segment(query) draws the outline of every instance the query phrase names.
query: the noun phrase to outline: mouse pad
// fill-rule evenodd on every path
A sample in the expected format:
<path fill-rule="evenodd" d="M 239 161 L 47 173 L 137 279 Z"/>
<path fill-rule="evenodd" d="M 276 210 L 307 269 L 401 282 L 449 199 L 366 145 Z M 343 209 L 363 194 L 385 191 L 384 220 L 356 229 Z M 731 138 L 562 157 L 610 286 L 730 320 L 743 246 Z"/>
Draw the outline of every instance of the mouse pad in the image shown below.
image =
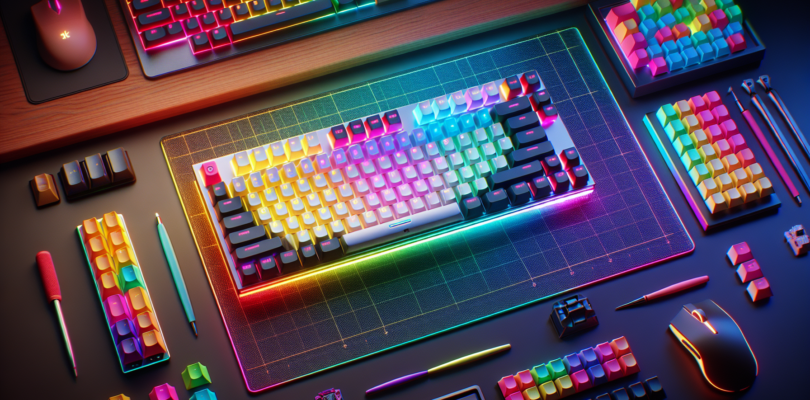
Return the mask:
<path fill-rule="evenodd" d="M 38 104 L 123 80 L 128 76 L 128 70 L 107 10 L 103 0 L 82 0 L 85 13 L 95 32 L 97 40 L 97 47 L 95 55 L 87 65 L 76 70 L 66 72 L 53 69 L 43 61 L 37 48 L 37 32 L 30 8 L 41 0 L 16 0 L 12 1 L 0 1 L 0 13 L 28 101 L 33 104 Z"/>

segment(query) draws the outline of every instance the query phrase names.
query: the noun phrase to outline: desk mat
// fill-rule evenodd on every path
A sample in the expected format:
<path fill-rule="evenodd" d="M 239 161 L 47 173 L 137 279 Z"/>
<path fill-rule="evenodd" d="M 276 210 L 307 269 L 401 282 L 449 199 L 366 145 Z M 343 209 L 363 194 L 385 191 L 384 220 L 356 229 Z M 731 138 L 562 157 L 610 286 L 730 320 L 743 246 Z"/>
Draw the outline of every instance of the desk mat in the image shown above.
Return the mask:
<path fill-rule="evenodd" d="M 394 76 L 371 81 L 163 138 L 161 144 L 249 391 L 259 391 L 528 304 L 693 251 L 694 244 L 667 197 L 601 75 L 578 30 L 569 28 L 425 66 Z M 595 182 L 595 192 L 586 198 L 512 216 L 321 273 L 245 297 L 238 297 L 197 188 L 192 164 L 442 95 L 533 69 L 538 71 Z"/>

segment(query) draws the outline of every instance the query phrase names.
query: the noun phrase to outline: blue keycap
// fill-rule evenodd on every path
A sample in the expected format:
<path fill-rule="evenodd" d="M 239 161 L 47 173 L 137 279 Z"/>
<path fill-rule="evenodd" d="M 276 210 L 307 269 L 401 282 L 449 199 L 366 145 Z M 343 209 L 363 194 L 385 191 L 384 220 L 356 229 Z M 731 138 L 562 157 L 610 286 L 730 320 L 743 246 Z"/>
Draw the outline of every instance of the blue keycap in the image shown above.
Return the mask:
<path fill-rule="evenodd" d="M 671 54 L 677 54 L 681 51 L 680 50 L 674 41 L 670 40 L 661 44 L 661 47 L 665 56 L 669 56 Z"/>
<path fill-rule="evenodd" d="M 659 29 L 654 21 L 650 19 L 648 19 L 641 22 L 639 28 L 640 31 L 644 36 L 647 40 L 654 37 L 656 33 L 657 33 Z"/>
<path fill-rule="evenodd" d="M 476 112 L 474 117 L 475 123 L 478 128 L 483 128 L 491 126 L 493 123 L 488 109 L 482 108 Z"/>
<path fill-rule="evenodd" d="M 714 42 L 719 39 L 724 39 L 724 36 L 722 32 L 719 28 L 714 28 L 710 30 L 709 30 L 707 34 L 708 37 L 710 42 Z"/>
<path fill-rule="evenodd" d="M 445 96 L 439 96 L 432 101 L 432 106 L 435 116 L 436 114 L 436 119 L 442 119 L 446 117 L 450 116 L 451 112 L 450 104 Z"/>
<path fill-rule="evenodd" d="M 384 155 L 387 155 L 395 153 L 397 151 L 395 138 L 391 135 L 387 136 L 380 138 L 379 144 L 381 151 Z"/>
<path fill-rule="evenodd" d="M 379 147 L 377 141 L 374 139 L 370 139 L 363 144 L 364 149 L 369 158 L 375 158 L 381 155 Z"/>
<path fill-rule="evenodd" d="M 581 370 L 584 368 L 580 359 L 577 354 L 571 354 L 563 357 L 563 363 L 566 369 L 567 374 L 570 375 L 574 372 Z"/>
<path fill-rule="evenodd" d="M 665 58 L 667 62 L 669 71 L 673 71 L 678 70 L 685 67 L 685 62 L 682 56 L 678 52 L 673 52 Z"/>
<path fill-rule="evenodd" d="M 580 358 L 583 368 L 587 369 L 600 363 L 596 354 L 592 348 L 582 349 L 578 354 L 579 359 Z"/>
<path fill-rule="evenodd" d="M 439 141 L 444 138 L 444 135 L 441 127 L 441 123 L 433 122 L 428 125 L 426 130 L 429 137 L 430 141 Z"/>
<path fill-rule="evenodd" d="M 685 62 L 685 66 L 688 67 L 699 63 L 700 59 L 698 54 L 694 48 L 687 48 L 681 52 L 681 56 L 683 57 Z"/>
<path fill-rule="evenodd" d="M 425 132 L 420 128 L 418 128 L 411 131 L 411 135 L 410 135 L 413 142 L 414 146 L 420 146 L 424 145 L 428 143 L 428 138 Z"/>
<path fill-rule="evenodd" d="M 678 39 L 676 43 L 680 52 L 688 48 L 692 48 L 694 47 L 690 37 L 683 37 L 679 39 Z"/>
<path fill-rule="evenodd" d="M 665 26 L 670 28 L 674 27 L 677 23 L 676 18 L 670 13 L 669 13 L 660 17 L 657 23 L 657 24 L 660 30 L 661 29 Z"/>
<path fill-rule="evenodd" d="M 653 45 L 659 45 L 659 47 L 661 43 L 659 41 L 657 37 L 653 36 L 647 40 L 648 46 Z"/>
<path fill-rule="evenodd" d="M 409 132 L 401 132 L 397 134 L 396 133 L 395 138 L 396 144 L 399 150 L 406 150 L 412 147 L 412 143 L 410 137 Z"/>
<path fill-rule="evenodd" d="M 700 62 L 706 62 L 715 59 L 715 51 L 712 45 L 708 43 L 704 43 L 697 47 L 697 50 L 700 58 Z"/>
<path fill-rule="evenodd" d="M 461 132 L 471 132 L 476 129 L 476 125 L 473 116 L 470 114 L 466 114 L 458 117 L 458 122 L 459 128 Z"/>
<path fill-rule="evenodd" d="M 726 38 L 733 35 L 733 34 L 742 32 L 742 27 L 740 23 L 738 22 L 733 22 L 729 24 L 728 24 L 724 30 L 723 32 Z"/>
<path fill-rule="evenodd" d="M 594 387 L 605 383 L 609 380 L 608 379 L 601 364 L 598 364 L 588 368 L 588 374 Z"/>
<path fill-rule="evenodd" d="M 447 118 L 442 125 L 445 137 L 453 137 L 461 133 L 457 121 L 453 118 Z"/>
<path fill-rule="evenodd" d="M 654 21 L 657 17 L 656 13 L 653 7 L 649 4 L 647 4 L 638 9 L 637 12 L 641 21 L 648 20 L 652 20 Z"/>
<path fill-rule="evenodd" d="M 719 58 L 730 54 L 730 49 L 727 42 L 722 38 L 721 38 L 712 43 L 712 45 L 716 53 L 716 57 Z"/>
<path fill-rule="evenodd" d="M 414 116 L 418 124 L 425 124 L 430 122 L 436 119 L 430 101 L 424 101 L 419 103 L 413 111 Z"/>
<path fill-rule="evenodd" d="M 663 57 L 664 55 L 662 48 L 658 45 L 650 45 L 646 50 L 648 54 L 650 59 L 653 59 L 659 57 Z"/>
<path fill-rule="evenodd" d="M 705 32 L 701 31 L 697 32 L 691 36 L 692 45 L 696 48 L 705 43 L 710 43 L 710 41 L 708 37 Z"/>

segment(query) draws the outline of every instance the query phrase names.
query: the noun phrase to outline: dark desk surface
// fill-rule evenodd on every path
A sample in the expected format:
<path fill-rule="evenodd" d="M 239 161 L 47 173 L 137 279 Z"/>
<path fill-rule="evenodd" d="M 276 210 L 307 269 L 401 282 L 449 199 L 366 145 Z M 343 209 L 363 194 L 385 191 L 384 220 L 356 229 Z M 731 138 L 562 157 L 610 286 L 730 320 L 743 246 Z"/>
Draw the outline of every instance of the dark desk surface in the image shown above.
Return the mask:
<path fill-rule="evenodd" d="M 804 131 L 810 131 L 807 94 L 810 87 L 809 56 L 800 14 L 763 2 L 741 0 L 743 10 L 769 48 L 762 66 L 739 69 L 635 100 L 630 99 L 585 20 L 585 10 L 581 8 L 488 34 L 419 51 L 417 57 L 405 55 L 316 80 L 61 149 L 0 166 L 0 210 L 3 230 L 0 251 L 4 256 L 1 286 L 3 325 L 0 335 L 3 365 L 0 381 L 7 398 L 71 398 L 104 399 L 123 392 L 133 399 L 146 399 L 152 387 L 167 382 L 176 387 L 181 399 L 190 397 L 179 376 L 186 365 L 199 361 L 207 366 L 214 382 L 210 387 L 220 399 L 253 398 L 246 390 L 158 144 L 162 136 L 284 102 L 534 34 L 570 26 L 578 26 L 681 218 L 697 244 L 694 254 L 580 291 L 591 299 L 600 321 L 598 328 L 567 340 L 558 340 L 549 321 L 550 300 L 305 379 L 259 395 L 263 398 L 312 399 L 317 392 L 334 386 L 342 389 L 346 400 L 363 399 L 365 389 L 395 377 L 420 370 L 479 349 L 507 342 L 514 348 L 507 354 L 390 394 L 385 399 L 429 399 L 472 385 L 481 385 L 487 400 L 501 399 L 495 384 L 500 377 L 622 335 L 627 336 L 641 367 L 640 379 L 658 375 L 671 399 L 698 398 L 799 398 L 808 370 L 804 354 L 810 321 L 806 318 L 810 301 L 810 257 L 794 258 L 782 239 L 782 232 L 798 222 L 810 227 L 810 204 L 801 209 L 788 197 L 782 181 L 772 178 L 784 204 L 777 214 L 709 235 L 704 235 L 640 121 L 642 116 L 662 104 L 707 91 L 739 86 L 740 80 L 767 72 Z M 120 371 L 74 230 L 81 220 L 115 210 L 126 217 L 172 356 L 170 362 L 125 375 Z M 710 388 L 701 377 L 694 362 L 667 331 L 667 324 L 682 304 L 707 298 L 714 299 L 739 322 L 759 360 L 760 374 L 751 391 L 730 397 Z M 61 163 L 120 146 L 128 149 L 138 176 L 138 183 L 76 202 L 35 211 L 27 180 L 42 172 L 56 173 Z M 35 253 L 47 249 L 53 254 L 64 297 L 63 305 L 80 374 L 76 381 L 70 375 L 54 314 L 46 304 L 35 266 Z M 764 304 L 752 304 L 724 254 L 729 246 L 740 241 L 748 241 L 776 295 Z M 172 237 L 197 315 L 200 337 L 195 339 L 187 325 L 159 245 L 153 214 L 159 212 Z M 614 306 L 669 284 L 706 273 L 712 278 L 707 287 L 641 308 L 616 312 Z M 570 398 L 586 399 L 633 382 L 627 378 Z M 800 188 L 806 202 L 810 202 L 810 193 Z"/>

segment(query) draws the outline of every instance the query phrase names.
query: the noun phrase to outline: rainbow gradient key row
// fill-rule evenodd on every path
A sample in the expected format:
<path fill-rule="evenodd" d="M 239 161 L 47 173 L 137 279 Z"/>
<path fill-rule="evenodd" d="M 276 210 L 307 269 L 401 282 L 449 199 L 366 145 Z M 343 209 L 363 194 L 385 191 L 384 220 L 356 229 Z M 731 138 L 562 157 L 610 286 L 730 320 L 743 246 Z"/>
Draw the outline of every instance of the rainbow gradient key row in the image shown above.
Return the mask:
<path fill-rule="evenodd" d="M 85 220 L 77 229 L 90 270 L 93 277 L 123 372 L 130 372 L 146 366 L 168 360 L 169 354 L 145 281 L 128 232 L 123 217 L 115 212 L 110 212 L 97 219 L 93 218 Z"/>
<path fill-rule="evenodd" d="M 362 253 L 404 238 L 471 221 L 483 221 L 492 216 L 589 192 L 593 183 L 537 72 L 532 71 L 338 125 L 194 165 L 203 197 L 239 290 Z"/>
<path fill-rule="evenodd" d="M 512 375 L 505 376 L 498 381 L 497 385 L 505 400 L 555 400 L 575 394 L 623 377 L 639 373 L 639 367 L 626 338 L 622 336 L 611 341 L 598 344 L 562 358 L 558 358 Z"/>
<path fill-rule="evenodd" d="M 724 57 L 746 49 L 747 44 L 743 32 L 743 19 L 739 6 L 735 5 L 732 0 L 632 0 L 610 10 L 605 20 L 615 39 L 620 45 L 623 55 L 634 70 L 649 67 L 652 76 L 657 76 Z"/>

